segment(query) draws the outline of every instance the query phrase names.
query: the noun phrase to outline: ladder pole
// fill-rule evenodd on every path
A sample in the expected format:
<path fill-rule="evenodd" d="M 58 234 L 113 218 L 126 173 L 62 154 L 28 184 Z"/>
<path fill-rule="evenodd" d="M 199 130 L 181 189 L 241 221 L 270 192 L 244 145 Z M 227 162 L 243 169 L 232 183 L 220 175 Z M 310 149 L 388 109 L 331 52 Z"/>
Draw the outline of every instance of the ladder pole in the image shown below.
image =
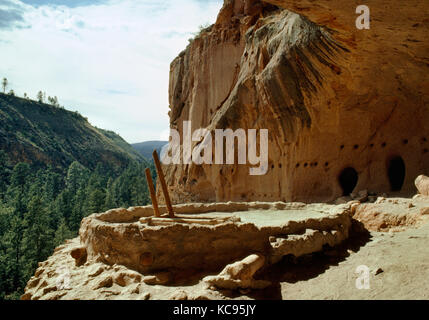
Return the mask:
<path fill-rule="evenodd" d="M 158 155 L 156 150 L 153 151 L 153 156 L 157 172 L 161 185 L 165 200 L 167 208 L 170 218 L 174 218 L 175 217 L 170 198 L 168 191 L 167 184 L 166 185 L 164 174 L 162 170 Z"/>
<path fill-rule="evenodd" d="M 160 214 L 157 200 L 156 195 L 155 189 L 152 178 L 151 173 L 149 168 L 146 168 L 145 170 L 146 178 L 150 193 L 152 203 L 154 212 L 156 217 L 160 217 Z"/>

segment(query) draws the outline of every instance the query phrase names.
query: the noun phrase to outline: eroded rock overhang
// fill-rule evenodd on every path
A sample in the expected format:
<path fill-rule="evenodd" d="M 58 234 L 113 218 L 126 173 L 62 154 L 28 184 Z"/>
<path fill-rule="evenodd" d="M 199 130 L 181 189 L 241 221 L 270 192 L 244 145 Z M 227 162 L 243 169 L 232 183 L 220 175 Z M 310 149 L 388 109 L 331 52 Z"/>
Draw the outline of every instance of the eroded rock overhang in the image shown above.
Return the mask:
<path fill-rule="evenodd" d="M 429 35 L 426 31 L 429 19 L 426 1 L 413 0 L 405 5 L 387 0 L 366 2 L 371 10 L 371 29 L 359 31 L 355 25 L 357 4 L 346 1 L 226 1 L 214 25 L 201 33 L 171 65 L 170 80 L 170 125 L 181 133 L 183 121 L 192 121 L 192 131 L 198 128 L 269 129 L 269 170 L 265 176 L 249 176 L 247 165 L 172 165 L 166 167 L 168 183 L 175 202 L 250 201 L 330 201 L 351 191 L 367 190 L 372 193 L 400 191 L 405 195 L 411 195 L 414 189 L 413 181 L 416 176 L 429 170 L 429 133 L 428 84 L 427 80 Z M 356 180 L 344 186 L 339 180 L 346 169 L 356 172 Z M 391 166 L 398 158 L 403 164 L 403 172 L 392 173 Z M 394 182 L 396 176 L 401 176 L 400 188 Z"/>

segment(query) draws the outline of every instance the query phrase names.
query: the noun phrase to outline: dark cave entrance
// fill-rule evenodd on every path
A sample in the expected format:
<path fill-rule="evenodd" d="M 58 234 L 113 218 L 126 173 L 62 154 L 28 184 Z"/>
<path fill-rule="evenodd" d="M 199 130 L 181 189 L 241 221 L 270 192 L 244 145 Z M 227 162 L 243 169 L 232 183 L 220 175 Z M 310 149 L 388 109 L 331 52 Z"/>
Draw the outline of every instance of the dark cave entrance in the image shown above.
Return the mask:
<path fill-rule="evenodd" d="M 406 172 L 405 164 L 401 156 L 396 156 L 389 161 L 388 166 L 388 176 L 391 188 L 391 191 L 400 191 L 402 188 L 404 183 L 405 177 L 405 170 Z"/>
<path fill-rule="evenodd" d="M 358 175 L 357 171 L 353 168 L 351 167 L 347 167 L 349 168 L 346 168 L 340 173 L 339 178 L 339 182 L 343 191 L 343 196 L 347 196 L 351 193 L 352 193 L 356 186 L 358 181 Z"/>

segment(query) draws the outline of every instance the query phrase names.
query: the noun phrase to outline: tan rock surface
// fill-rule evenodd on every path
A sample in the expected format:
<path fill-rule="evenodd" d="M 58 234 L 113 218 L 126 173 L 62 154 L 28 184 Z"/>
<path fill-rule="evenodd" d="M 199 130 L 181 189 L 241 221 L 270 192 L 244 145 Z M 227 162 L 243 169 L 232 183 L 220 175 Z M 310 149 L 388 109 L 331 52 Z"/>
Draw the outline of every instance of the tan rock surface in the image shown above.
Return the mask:
<path fill-rule="evenodd" d="M 287 235 L 299 234 L 310 228 L 320 234 L 317 240 L 309 239 L 305 253 L 321 250 L 322 246 L 327 243 L 335 245 L 347 239 L 351 221 L 348 206 L 318 205 L 307 205 L 300 203 L 262 203 L 258 202 L 246 203 L 232 203 L 227 203 L 178 205 L 174 207 L 177 218 L 171 219 L 166 216 L 160 217 L 149 216 L 153 211 L 151 206 L 135 208 L 111 210 L 102 214 L 96 214 L 83 219 L 80 230 L 80 237 L 83 248 L 78 249 L 87 253 L 87 260 L 105 263 L 110 265 L 119 264 L 144 274 L 149 274 L 172 270 L 218 271 L 228 264 L 256 252 L 269 256 L 273 254 L 281 258 L 279 252 L 274 253 L 269 242 L 269 236 L 281 237 Z M 145 280 L 154 283 L 165 283 L 169 281 L 152 277 Z M 75 254 L 76 248 L 73 252 L 78 266 L 82 264 L 80 256 Z M 293 252 L 297 257 L 302 254 L 298 249 Z M 335 238 L 329 236 L 334 231 L 339 233 Z M 285 247 L 294 246 L 294 241 L 290 241 Z M 165 213 L 165 207 L 161 207 L 160 211 Z"/>
<path fill-rule="evenodd" d="M 151 206 L 112 210 L 105 213 L 91 215 L 82 221 L 79 238 L 70 241 L 56 249 L 54 255 L 40 264 L 33 278 L 28 282 L 23 299 L 141 299 L 166 297 L 170 295 L 179 299 L 182 294 L 175 294 L 173 288 L 185 284 L 200 283 L 191 294 L 186 294 L 187 299 L 217 296 L 206 292 L 207 282 L 223 288 L 265 288 L 269 283 L 253 279 L 254 273 L 264 265 L 274 263 L 284 255 L 292 254 L 296 257 L 323 250 L 325 245 L 336 246 L 348 238 L 351 225 L 350 205 L 337 206 L 322 204 L 307 205 L 300 203 L 253 203 L 243 203 L 190 204 L 174 206 L 177 218 L 148 216 L 154 211 Z M 225 267 L 224 272 L 206 281 L 201 280 L 210 273 L 219 272 Z M 278 247 L 269 242 L 273 239 L 288 239 Z M 318 237 L 299 237 L 308 232 L 316 233 Z M 158 291 L 164 289 L 166 284 L 171 288 L 160 295 Z M 227 265 L 246 258 L 225 268 Z M 161 206 L 161 213 L 167 209 Z"/>
<path fill-rule="evenodd" d="M 265 264 L 256 277 L 254 271 L 261 266 L 263 260 L 253 258 L 233 269 L 239 270 L 231 275 L 241 275 L 240 270 L 244 270 L 245 278 L 271 282 L 272 286 L 265 289 L 238 294 L 228 290 L 212 290 L 207 282 L 203 280 L 207 274 L 183 273 L 187 281 L 166 286 L 155 282 L 147 285 L 148 276 L 121 265 L 110 265 L 90 260 L 77 267 L 71 252 L 82 246 L 78 237 L 57 248 L 52 256 L 46 262 L 41 262 L 33 277 L 29 280 L 22 299 L 81 299 L 85 300 L 100 299 L 181 299 L 309 299 L 428 299 L 429 273 L 429 248 L 427 244 L 429 237 L 429 225 L 424 219 L 420 223 L 400 229 L 390 228 L 384 229 L 404 232 L 372 232 L 368 235 L 354 235 L 348 240 L 333 248 L 324 248 L 321 252 L 302 256 L 292 262 L 287 259 L 273 265 Z M 413 210 L 428 207 L 429 199 L 420 195 L 410 199 L 381 199 L 375 204 L 380 216 L 389 218 L 388 213 L 394 207 L 399 208 L 392 215 L 401 215 L 401 212 L 415 214 Z M 370 269 L 370 290 L 358 290 L 355 284 L 358 276 L 356 268 L 363 265 Z M 364 205 L 355 201 L 351 205 L 359 212 L 360 205 L 362 212 L 357 217 L 368 211 Z M 278 237 L 269 237 L 270 243 L 276 243 Z M 158 273 L 151 279 L 167 276 Z M 234 289 L 244 285 L 239 280 Z M 410 203 L 415 207 L 407 208 Z M 321 208 L 327 205 L 317 205 Z"/>
<path fill-rule="evenodd" d="M 429 218 L 426 214 L 429 210 L 429 198 L 420 196 L 417 196 L 412 199 L 394 198 L 387 198 L 379 197 L 375 203 L 364 203 L 359 205 L 354 208 L 354 213 L 353 218 L 361 222 L 366 229 L 373 231 L 401 231 L 408 227 L 417 227 L 427 222 Z"/>
<path fill-rule="evenodd" d="M 417 177 L 415 181 L 415 184 L 420 194 L 425 196 L 429 196 L 429 177 L 422 175 L 421 175 Z"/>
<path fill-rule="evenodd" d="M 252 289 L 262 289 L 271 285 L 270 281 L 256 280 L 253 277 L 256 272 L 264 266 L 265 262 L 265 257 L 258 254 L 253 254 L 242 260 L 226 266 L 218 276 L 209 276 L 204 278 L 203 281 L 209 284 L 222 289 L 229 289 L 233 290 L 238 288 L 245 289 L 251 288 Z"/>
<path fill-rule="evenodd" d="M 371 237 L 364 246 L 350 249 L 345 258 L 330 258 L 313 261 L 306 265 L 300 265 L 293 269 L 288 270 L 282 265 L 281 288 L 275 296 L 286 300 L 319 299 L 329 300 L 336 299 L 347 300 L 351 299 L 356 300 L 429 300 L 429 294 L 429 249 L 427 245 L 429 238 L 429 225 L 427 223 L 417 228 L 410 228 L 402 232 L 387 233 L 371 232 Z M 363 265 L 369 268 L 369 289 L 358 289 L 355 284 L 361 274 L 357 273 L 357 268 Z M 290 273 L 297 272 L 298 268 L 306 271 L 294 278 Z M 382 269 L 381 274 L 376 271 Z"/>
<path fill-rule="evenodd" d="M 334 200 L 345 193 L 366 189 L 370 192 L 384 192 L 399 191 L 410 196 L 414 191 L 414 179 L 419 174 L 429 172 L 429 124 L 428 39 L 429 4 L 425 1 L 413 0 L 405 6 L 401 2 L 386 0 L 366 2 L 372 13 L 371 30 L 358 30 L 355 26 L 357 4 L 346 1 L 275 0 L 259 1 L 226 1 L 216 23 L 191 43 L 171 65 L 170 80 L 170 125 L 181 132 L 183 120 L 192 120 L 192 130 L 199 128 L 269 129 L 269 170 L 265 176 L 249 176 L 247 165 L 172 165 L 165 168 L 168 183 L 174 202 L 198 201 L 258 200 L 263 201 L 323 201 Z M 356 183 L 347 178 L 342 187 L 339 181 L 340 174 L 347 167 L 353 168 L 358 178 Z M 290 10 L 303 14 L 305 18 L 285 10 Z"/>

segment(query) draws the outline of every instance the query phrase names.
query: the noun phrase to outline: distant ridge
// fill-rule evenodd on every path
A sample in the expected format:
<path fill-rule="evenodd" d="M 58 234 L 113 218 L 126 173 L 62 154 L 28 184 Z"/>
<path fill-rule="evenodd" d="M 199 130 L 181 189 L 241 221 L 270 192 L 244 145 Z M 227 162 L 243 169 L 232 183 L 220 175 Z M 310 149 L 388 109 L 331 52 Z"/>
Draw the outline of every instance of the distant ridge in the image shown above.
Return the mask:
<path fill-rule="evenodd" d="M 132 144 L 132 147 L 141 155 L 146 159 L 151 161 L 152 157 L 153 150 L 157 150 L 158 154 L 159 154 L 163 146 L 167 144 L 169 142 L 165 141 L 148 141 L 144 142 Z"/>

